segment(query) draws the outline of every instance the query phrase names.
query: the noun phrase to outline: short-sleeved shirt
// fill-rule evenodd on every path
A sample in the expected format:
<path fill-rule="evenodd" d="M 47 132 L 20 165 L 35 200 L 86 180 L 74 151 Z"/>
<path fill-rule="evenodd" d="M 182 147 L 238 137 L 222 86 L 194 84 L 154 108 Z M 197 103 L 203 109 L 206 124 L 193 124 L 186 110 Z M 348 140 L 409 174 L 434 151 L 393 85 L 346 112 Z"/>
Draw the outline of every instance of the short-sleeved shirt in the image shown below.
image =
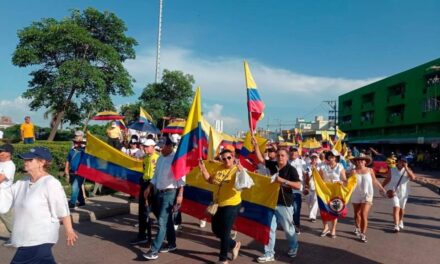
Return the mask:
<path fill-rule="evenodd" d="M 25 138 L 34 138 L 35 135 L 34 130 L 34 125 L 31 123 L 22 123 L 20 127 L 21 132 L 22 131 L 24 139 Z"/>
<path fill-rule="evenodd" d="M 293 202 L 293 195 L 292 188 L 288 187 L 282 185 L 279 192 L 278 200 L 277 204 L 279 205 L 288 206 L 292 206 Z M 278 173 L 280 177 L 289 181 L 298 182 L 300 182 L 300 179 L 297 170 L 292 166 L 288 163 L 287 163 Z M 275 161 L 266 161 L 266 166 L 271 172 L 275 170 L 275 174 L 277 170 L 277 162 Z"/>
<path fill-rule="evenodd" d="M 237 169 L 236 165 L 231 169 L 223 169 L 218 171 L 213 175 L 212 184 L 217 185 L 219 189 L 215 188 L 213 192 L 213 197 L 214 201 L 218 202 L 220 207 L 227 206 L 233 206 L 237 205 L 241 203 L 241 192 L 234 188 Z"/>
<path fill-rule="evenodd" d="M 67 160 L 70 164 L 70 166 L 69 171 L 75 173 L 76 173 L 80 164 L 82 154 L 84 150 L 85 149 L 79 148 L 81 149 L 71 148 L 68 153 Z"/>
<path fill-rule="evenodd" d="M 146 155 L 143 162 L 144 164 L 144 172 L 143 179 L 146 180 L 151 180 L 154 174 L 157 162 L 160 156 L 157 152 L 154 152 L 154 153 L 150 155 Z"/>
<path fill-rule="evenodd" d="M 13 184 L 16 167 L 12 160 L 8 160 L 10 161 L 0 162 L 0 174 L 4 174 L 6 176 L 6 180 L 1 183 L 0 184 L 0 188 L 5 188 L 9 187 Z"/>

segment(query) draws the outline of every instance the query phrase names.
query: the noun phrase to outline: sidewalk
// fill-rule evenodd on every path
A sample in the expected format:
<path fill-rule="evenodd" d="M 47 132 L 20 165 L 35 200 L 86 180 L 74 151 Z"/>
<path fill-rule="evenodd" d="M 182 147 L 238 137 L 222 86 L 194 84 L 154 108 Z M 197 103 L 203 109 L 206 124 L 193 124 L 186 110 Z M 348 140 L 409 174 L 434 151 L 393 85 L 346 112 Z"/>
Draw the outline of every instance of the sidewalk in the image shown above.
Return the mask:
<path fill-rule="evenodd" d="M 428 171 L 414 170 L 415 176 L 416 174 L 416 180 L 414 181 L 430 189 L 435 192 L 435 193 L 440 194 L 440 171 Z"/>
<path fill-rule="evenodd" d="M 76 209 L 71 209 L 71 216 L 73 223 L 77 224 L 87 222 L 94 222 L 101 219 L 112 217 L 119 215 L 130 214 L 137 214 L 138 207 L 137 203 L 137 199 L 132 202 L 128 201 L 128 195 L 117 193 L 119 194 L 101 196 L 89 198 L 88 199 L 85 206 L 79 207 Z M 8 233 L 4 224 L 0 220 L 0 233 Z"/>

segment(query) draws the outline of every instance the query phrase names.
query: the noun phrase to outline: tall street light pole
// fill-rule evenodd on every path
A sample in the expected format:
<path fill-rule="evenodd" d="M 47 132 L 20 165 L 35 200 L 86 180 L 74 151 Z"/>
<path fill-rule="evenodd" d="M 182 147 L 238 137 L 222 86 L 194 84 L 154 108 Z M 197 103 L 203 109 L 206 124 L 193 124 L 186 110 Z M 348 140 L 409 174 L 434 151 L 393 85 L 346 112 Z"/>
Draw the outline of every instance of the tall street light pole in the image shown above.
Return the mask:
<path fill-rule="evenodd" d="M 158 28 L 157 45 L 156 64 L 155 83 L 159 83 L 160 75 L 160 54 L 161 36 L 162 18 L 162 12 L 163 4 L 163 0 L 159 0 L 159 15 Z"/>

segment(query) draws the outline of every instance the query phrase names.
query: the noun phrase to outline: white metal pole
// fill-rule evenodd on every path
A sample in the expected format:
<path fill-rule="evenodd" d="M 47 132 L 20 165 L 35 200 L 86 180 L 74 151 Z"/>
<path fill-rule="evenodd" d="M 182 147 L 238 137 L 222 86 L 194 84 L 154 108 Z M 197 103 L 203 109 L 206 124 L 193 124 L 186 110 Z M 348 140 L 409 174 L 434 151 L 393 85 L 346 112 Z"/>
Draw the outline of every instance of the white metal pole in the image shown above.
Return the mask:
<path fill-rule="evenodd" d="M 159 0 L 159 15 L 158 28 L 157 45 L 156 64 L 155 83 L 159 83 L 160 75 L 160 52 L 161 38 L 161 34 L 162 16 L 163 0 Z"/>

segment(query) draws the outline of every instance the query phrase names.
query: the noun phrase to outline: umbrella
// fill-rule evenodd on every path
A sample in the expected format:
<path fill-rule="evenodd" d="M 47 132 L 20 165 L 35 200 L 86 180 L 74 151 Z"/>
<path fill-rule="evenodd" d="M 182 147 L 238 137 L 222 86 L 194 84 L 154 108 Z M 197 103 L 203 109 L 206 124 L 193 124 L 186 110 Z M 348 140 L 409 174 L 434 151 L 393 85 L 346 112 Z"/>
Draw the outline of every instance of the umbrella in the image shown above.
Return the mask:
<path fill-rule="evenodd" d="M 172 122 L 162 130 L 163 133 L 178 134 L 182 134 L 186 123 L 186 121 L 176 121 Z"/>
<path fill-rule="evenodd" d="M 301 144 L 302 150 L 306 152 L 312 151 L 313 150 L 318 151 L 322 149 L 322 146 L 320 142 L 319 142 L 314 138 L 310 139 L 308 139 Z"/>
<path fill-rule="evenodd" d="M 134 122 L 128 127 L 131 129 L 139 131 L 152 133 L 155 134 L 160 134 L 160 130 L 153 124 L 150 122 Z"/>
<path fill-rule="evenodd" d="M 92 119 L 93 120 L 102 120 L 106 121 L 115 120 L 121 120 L 125 117 L 113 111 L 104 111 L 96 114 Z"/>

